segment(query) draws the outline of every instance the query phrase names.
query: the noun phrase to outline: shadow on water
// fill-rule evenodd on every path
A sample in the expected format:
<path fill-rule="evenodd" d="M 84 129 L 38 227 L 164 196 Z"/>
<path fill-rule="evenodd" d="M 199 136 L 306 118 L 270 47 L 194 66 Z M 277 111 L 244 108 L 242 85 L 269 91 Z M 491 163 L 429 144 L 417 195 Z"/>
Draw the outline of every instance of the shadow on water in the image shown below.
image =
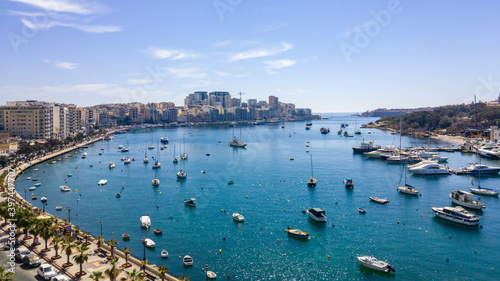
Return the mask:
<path fill-rule="evenodd" d="M 359 263 L 358 267 L 360 271 L 366 274 L 374 275 L 375 276 L 388 278 L 392 278 L 396 277 L 394 273 L 390 271 L 386 273 L 374 270 L 366 267 L 360 264 Z"/>

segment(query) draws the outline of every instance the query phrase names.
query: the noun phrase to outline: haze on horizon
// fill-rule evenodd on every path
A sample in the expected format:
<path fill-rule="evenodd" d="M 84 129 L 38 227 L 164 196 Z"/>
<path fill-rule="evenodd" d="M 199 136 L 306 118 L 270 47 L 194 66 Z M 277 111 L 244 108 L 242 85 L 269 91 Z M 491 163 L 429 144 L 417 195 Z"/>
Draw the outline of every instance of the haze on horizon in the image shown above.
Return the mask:
<path fill-rule="evenodd" d="M 148 102 L 171 101 L 180 106 L 184 104 L 184 98 L 195 91 L 229 91 L 234 98 L 241 90 L 244 100 L 251 98 L 266 100 L 269 95 L 278 96 L 280 101 L 294 103 L 299 107 L 309 107 L 315 112 L 359 112 L 379 108 L 408 108 L 470 103 L 475 94 L 480 101 L 496 100 L 500 91 L 500 39 L 498 35 L 500 2 L 496 1 L 325 1 L 249 1 L 241 0 L 153 1 L 146 4 L 142 1 L 12 0 L 3 2 L 0 47 L 2 66 L 0 70 L 0 105 L 7 101 L 34 99 L 88 106 L 105 103 Z"/>

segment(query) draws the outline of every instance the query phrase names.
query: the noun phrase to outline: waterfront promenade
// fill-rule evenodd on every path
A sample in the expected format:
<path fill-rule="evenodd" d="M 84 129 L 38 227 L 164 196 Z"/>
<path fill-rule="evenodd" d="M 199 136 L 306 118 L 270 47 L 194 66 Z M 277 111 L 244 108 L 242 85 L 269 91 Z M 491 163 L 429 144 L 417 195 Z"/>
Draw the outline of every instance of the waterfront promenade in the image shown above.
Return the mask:
<path fill-rule="evenodd" d="M 54 246 L 47 246 L 48 251 L 44 251 L 46 242 L 39 238 L 40 243 L 34 243 L 33 238 L 27 237 L 23 234 L 19 234 L 18 239 L 25 246 L 40 257 L 42 264 L 46 262 L 51 264 L 59 274 L 64 274 L 72 280 L 92 280 L 89 276 L 95 271 L 105 272 L 112 269 L 112 265 L 109 261 L 111 258 L 111 249 L 107 244 L 101 244 L 99 252 L 97 239 L 91 236 L 88 239 L 88 244 L 90 256 L 87 262 L 82 265 L 82 270 L 86 273 L 82 276 L 76 276 L 81 267 L 75 262 L 73 258 L 78 252 L 74 248 L 68 260 L 74 265 L 68 267 L 62 267 L 67 260 L 67 256 L 59 248 L 60 259 L 52 259 L 55 254 Z M 115 268 L 119 270 L 119 274 L 116 280 L 122 280 L 122 278 L 128 278 L 126 272 L 137 272 L 144 271 L 147 277 L 146 280 L 161 280 L 160 273 L 155 265 L 147 265 L 144 267 L 140 260 L 128 254 L 128 265 L 125 265 L 125 254 L 118 249 L 114 248 L 115 255 L 118 259 Z M 14 178 L 25 169 L 42 162 L 80 148 L 87 145 L 103 139 L 103 137 L 98 137 L 87 140 L 84 142 L 52 153 L 21 164 L 14 171 Z M 23 279 L 15 278 L 13 280 L 24 280 L 33 276 L 33 280 L 38 280 L 36 277 L 36 269 L 28 269 L 18 263 L 15 270 L 23 270 L 21 274 Z M 5 242 L 8 237 L 9 229 L 9 225 L 6 221 L 2 220 L 0 226 L 0 242 Z M 80 244 L 85 242 L 83 232 L 80 230 L 76 237 L 76 241 Z M 22 205 L 32 207 L 30 203 L 24 200 L 20 194 L 16 192 L 18 198 Z M 37 210 L 39 213 L 38 218 L 42 218 L 52 217 L 50 214 L 41 212 L 41 210 Z M 163 280 L 173 281 L 178 279 L 167 274 Z M 7 194 L 3 193 L 0 197 L 0 202 L 7 200 Z M 9 172 L 8 167 L 0 170 L 0 173 Z M 4 181 L 5 187 L 10 176 L 6 176 Z M 47 245 L 50 245 L 52 239 L 48 239 Z M 8 269 L 8 265 L 2 264 Z"/>

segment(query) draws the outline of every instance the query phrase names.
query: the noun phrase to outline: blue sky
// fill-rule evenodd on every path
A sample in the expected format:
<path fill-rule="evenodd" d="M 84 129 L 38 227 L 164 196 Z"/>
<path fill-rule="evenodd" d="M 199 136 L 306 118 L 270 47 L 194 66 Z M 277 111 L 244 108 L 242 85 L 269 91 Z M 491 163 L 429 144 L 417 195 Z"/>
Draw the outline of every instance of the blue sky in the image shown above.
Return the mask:
<path fill-rule="evenodd" d="M 500 26 L 500 1 L 284 1 L 272 0 L 121 1 L 37 0 L 2 1 L 0 33 L 0 104 L 13 100 L 34 99 L 76 104 L 82 106 L 118 102 L 149 102 L 172 101 L 181 106 L 185 96 L 195 91 L 228 91 L 235 96 L 240 91 L 246 94 L 242 99 L 255 98 L 266 101 L 268 95 L 277 95 L 282 102 L 293 102 L 299 107 L 309 107 L 315 112 L 360 112 L 381 107 L 389 108 L 434 106 L 470 102 L 475 94 L 481 101 L 497 99 L 500 89 Z"/>

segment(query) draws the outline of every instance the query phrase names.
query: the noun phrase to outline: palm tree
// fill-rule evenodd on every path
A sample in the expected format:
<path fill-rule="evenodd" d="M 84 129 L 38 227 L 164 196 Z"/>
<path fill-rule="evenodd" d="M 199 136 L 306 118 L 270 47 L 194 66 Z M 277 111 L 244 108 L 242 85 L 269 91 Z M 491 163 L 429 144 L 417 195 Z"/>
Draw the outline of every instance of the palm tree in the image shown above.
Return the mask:
<path fill-rule="evenodd" d="M 6 270 L 4 266 L 0 266 L 0 280 L 5 281 L 11 281 L 13 280 L 12 277 L 15 273 L 9 270 Z"/>
<path fill-rule="evenodd" d="M 88 242 L 88 239 L 91 237 L 90 232 L 86 232 L 84 233 L 85 245 L 87 245 L 87 246 L 91 244 L 91 243 Z"/>
<path fill-rule="evenodd" d="M 114 271 L 116 268 L 116 262 L 114 253 L 115 245 L 119 244 L 118 243 L 118 241 L 114 239 L 111 239 L 106 241 L 106 242 L 111 248 L 111 258 L 113 262 L 112 265 L 112 270 Z M 111 279 L 114 280 L 116 279 Z"/>
<path fill-rule="evenodd" d="M 141 272 L 137 272 L 137 271 L 134 267 L 133 271 L 127 271 L 125 272 L 127 276 L 127 280 L 138 280 L 136 279 L 140 278 L 139 273 Z"/>
<path fill-rule="evenodd" d="M 52 226 L 53 223 L 51 219 L 46 219 L 41 222 L 41 237 L 44 239 L 45 243 L 45 248 L 43 251 L 43 252 L 47 252 L 51 250 L 47 248 L 48 239 L 49 239 L 55 234 L 53 229 Z"/>
<path fill-rule="evenodd" d="M 89 258 L 90 254 L 86 252 L 89 250 L 89 247 L 85 245 L 81 245 L 80 247 L 76 247 L 77 249 L 78 254 L 73 257 L 74 261 L 78 264 L 80 265 L 80 272 L 76 274 L 78 275 L 76 276 L 81 276 L 85 274 L 82 269 L 83 263 L 87 262 Z"/>
<path fill-rule="evenodd" d="M 169 270 L 163 265 L 159 267 L 158 270 L 160 273 L 160 277 L 162 281 L 164 281 L 164 280 L 166 277 L 166 272 Z"/>
<path fill-rule="evenodd" d="M 62 248 L 67 256 L 67 261 L 66 266 L 68 266 L 68 267 L 72 265 L 70 262 L 70 256 L 72 253 L 72 249 L 76 246 L 73 239 L 71 238 L 67 238 L 63 243 Z"/>
<path fill-rule="evenodd" d="M 21 228 L 23 228 L 25 233 L 26 233 L 27 229 L 30 225 L 30 220 L 35 217 L 31 210 L 27 209 L 17 209 L 15 215 L 16 220 L 17 218 L 17 225 Z"/>
<path fill-rule="evenodd" d="M 94 271 L 89 277 L 94 281 L 99 281 L 100 279 L 104 279 L 104 276 L 102 272 L 98 271 Z"/>
<path fill-rule="evenodd" d="M 60 243 L 62 242 L 62 239 L 58 237 L 54 237 L 51 243 L 49 244 L 54 247 L 55 252 L 55 256 L 52 258 L 55 259 L 60 258 L 59 254 L 58 256 L 58 251 L 60 247 Z"/>
<path fill-rule="evenodd" d="M 100 247 L 103 242 L 104 242 L 104 238 L 101 236 L 99 236 L 97 237 L 98 251 L 100 251 Z"/>
<path fill-rule="evenodd" d="M 146 267 L 148 263 L 148 261 L 146 260 L 141 260 L 141 266 L 144 273 L 145 273 Z"/>
<path fill-rule="evenodd" d="M 128 256 L 131 252 L 130 248 L 123 247 L 125 248 L 121 251 L 125 254 L 126 262 L 124 265 L 121 266 L 128 266 Z"/>
<path fill-rule="evenodd" d="M 181 281 L 189 281 L 188 277 L 183 275 L 180 275 L 182 276 L 178 279 Z"/>
<path fill-rule="evenodd" d="M 37 237 L 40 235 L 42 230 L 41 225 L 41 220 L 35 217 L 34 217 L 29 220 L 29 224 L 27 227 L 30 233 L 33 234 L 33 245 L 35 245 L 35 246 L 40 244 L 38 241 Z"/>
<path fill-rule="evenodd" d="M 116 264 L 115 260 L 110 260 L 111 265 L 112 263 L 112 268 L 110 269 L 106 269 L 105 271 L 105 275 L 110 278 L 111 281 L 115 281 L 117 276 L 119 275 L 119 271 L 120 270 L 116 269 L 115 264 Z"/>
<path fill-rule="evenodd" d="M 80 231 L 80 227 L 79 226 L 75 226 L 73 227 L 74 239 L 77 239 L 78 237 L 78 235 Z"/>

